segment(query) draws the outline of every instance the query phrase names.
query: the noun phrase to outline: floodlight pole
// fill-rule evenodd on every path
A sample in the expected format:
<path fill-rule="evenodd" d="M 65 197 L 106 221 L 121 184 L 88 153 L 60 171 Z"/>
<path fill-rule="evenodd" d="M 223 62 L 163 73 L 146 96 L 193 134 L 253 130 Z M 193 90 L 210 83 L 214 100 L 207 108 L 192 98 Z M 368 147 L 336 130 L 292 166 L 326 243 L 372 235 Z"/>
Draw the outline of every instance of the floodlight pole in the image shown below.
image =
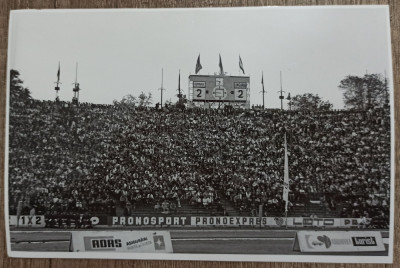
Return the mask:
<path fill-rule="evenodd" d="M 74 84 L 73 82 L 74 86 L 73 91 L 74 92 L 74 96 L 73 100 L 75 100 L 78 104 L 79 102 L 79 92 L 81 89 L 79 87 L 79 83 L 77 82 L 78 66 L 78 61 L 76 64 L 76 76 Z"/>
<path fill-rule="evenodd" d="M 284 100 L 283 92 L 284 92 L 282 88 L 282 71 L 280 71 L 280 87 L 281 87 L 280 91 L 277 91 L 281 93 L 280 94 L 279 98 L 281 101 L 281 110 L 283 110 L 283 98 Z"/>
<path fill-rule="evenodd" d="M 183 98 L 180 86 L 180 68 L 179 70 L 178 85 L 178 93 L 179 91 L 178 96 L 178 103 L 181 104 L 182 102 L 182 98 Z"/>
<path fill-rule="evenodd" d="M 290 102 L 288 103 L 289 105 L 289 109 L 291 112 L 291 108 L 292 106 L 290 93 L 288 93 L 288 97 L 286 99 Z"/>

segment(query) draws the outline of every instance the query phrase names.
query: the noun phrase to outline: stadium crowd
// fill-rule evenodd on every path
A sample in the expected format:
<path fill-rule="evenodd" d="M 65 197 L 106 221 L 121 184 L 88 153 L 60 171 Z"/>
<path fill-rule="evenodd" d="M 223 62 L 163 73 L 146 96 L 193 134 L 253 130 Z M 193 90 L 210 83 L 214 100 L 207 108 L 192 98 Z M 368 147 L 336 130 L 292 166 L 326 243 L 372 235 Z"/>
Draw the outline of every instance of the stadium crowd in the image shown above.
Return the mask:
<path fill-rule="evenodd" d="M 88 212 L 115 215 L 118 207 L 123 207 L 128 214 L 145 203 L 164 211 L 166 207 L 178 210 L 182 202 L 207 209 L 214 206 L 221 207 L 221 200 L 226 200 L 244 214 L 249 213 L 262 204 L 267 215 L 284 213 L 284 202 L 282 198 L 284 155 L 284 137 L 286 132 L 288 143 L 290 176 L 289 215 L 294 206 L 305 206 L 311 202 L 318 202 L 341 217 L 378 217 L 388 219 L 390 202 L 390 119 L 388 110 L 379 108 L 366 111 L 346 111 L 310 112 L 267 110 L 235 110 L 190 108 L 183 110 L 172 108 L 128 108 L 115 105 L 99 105 L 82 103 L 77 106 L 70 103 L 32 100 L 26 103 L 13 102 L 10 109 L 9 148 L 9 196 L 10 214 L 16 214 L 19 201 L 23 201 L 23 210 L 35 209 L 37 214 L 83 213 Z"/>

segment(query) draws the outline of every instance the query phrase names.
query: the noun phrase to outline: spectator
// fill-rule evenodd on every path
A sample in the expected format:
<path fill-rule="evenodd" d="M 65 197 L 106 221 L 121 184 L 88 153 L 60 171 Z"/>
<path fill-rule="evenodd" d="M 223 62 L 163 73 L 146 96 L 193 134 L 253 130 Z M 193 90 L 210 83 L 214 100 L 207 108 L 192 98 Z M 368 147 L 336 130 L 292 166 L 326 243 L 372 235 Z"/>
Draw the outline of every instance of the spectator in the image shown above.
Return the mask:
<path fill-rule="evenodd" d="M 36 207 L 36 214 L 85 213 L 100 213 L 115 215 L 117 207 L 126 208 L 129 216 L 134 208 L 150 204 L 157 211 L 157 203 L 166 214 L 171 209 L 170 202 L 180 207 L 182 202 L 203 207 L 221 206 L 220 197 L 230 201 L 245 214 L 251 215 L 251 209 L 262 203 L 267 214 L 283 213 L 285 205 L 282 195 L 284 154 L 283 137 L 286 132 L 288 139 L 290 178 L 290 208 L 301 207 L 306 211 L 312 197 L 318 194 L 324 205 L 344 217 L 359 217 L 367 213 L 370 218 L 388 218 L 390 207 L 390 131 L 388 110 L 376 109 L 368 111 L 288 112 L 273 110 L 204 110 L 196 108 L 183 110 L 171 108 L 160 110 L 142 108 L 127 110 L 115 105 L 99 105 L 83 103 L 74 106 L 70 103 L 33 100 L 25 105 L 12 103 L 10 110 L 9 169 L 10 213 L 15 215 L 18 201 L 24 200 L 25 207 Z M 54 227 L 55 217 L 47 223 Z"/>

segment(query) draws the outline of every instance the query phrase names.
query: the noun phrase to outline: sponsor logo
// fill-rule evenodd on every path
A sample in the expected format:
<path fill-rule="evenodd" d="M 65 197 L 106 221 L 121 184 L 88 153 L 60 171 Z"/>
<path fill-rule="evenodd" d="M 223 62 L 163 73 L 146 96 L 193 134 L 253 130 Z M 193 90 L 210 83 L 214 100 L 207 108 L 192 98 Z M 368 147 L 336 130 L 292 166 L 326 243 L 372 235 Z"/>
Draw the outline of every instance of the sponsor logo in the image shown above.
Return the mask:
<path fill-rule="evenodd" d="M 98 225 L 100 221 L 98 217 L 94 216 L 95 217 L 91 217 L 90 220 L 92 225 Z"/>
<path fill-rule="evenodd" d="M 306 235 L 306 237 L 308 244 L 310 248 L 316 248 L 321 247 L 330 248 L 332 244 L 332 242 L 330 238 L 328 236 L 324 235 L 322 236 Z"/>
<path fill-rule="evenodd" d="M 165 250 L 165 246 L 164 237 L 161 235 L 154 235 L 153 238 L 155 249 L 156 250 Z"/>
<path fill-rule="evenodd" d="M 129 217 L 110 217 L 109 219 L 111 220 L 110 225 L 133 225 L 137 226 L 150 225 L 187 225 L 188 223 L 188 218 L 186 217 L 171 217 L 161 216 L 157 217 L 141 216 L 133 216 Z"/>
<path fill-rule="evenodd" d="M 18 217 L 13 215 L 10 215 L 9 217 L 10 225 L 18 225 L 21 227 L 27 227 L 25 226 L 32 227 L 44 227 L 45 223 L 45 219 L 44 216 L 38 215 L 34 216 L 28 215 L 21 215 L 18 221 Z"/>
<path fill-rule="evenodd" d="M 279 226 L 282 226 L 284 223 L 284 219 L 281 217 L 275 217 L 274 219 L 276 224 Z"/>
<path fill-rule="evenodd" d="M 351 240 L 346 238 L 332 238 L 326 235 L 321 235 L 317 236 L 313 235 L 306 235 L 307 243 L 310 249 L 311 248 L 318 248 L 323 247 L 327 249 L 331 248 L 332 246 L 333 245 L 338 246 L 351 245 Z"/>
<path fill-rule="evenodd" d="M 121 239 L 116 239 L 112 236 L 108 236 L 110 237 L 83 237 L 85 249 L 89 251 L 94 250 L 104 251 L 105 250 L 114 250 L 117 248 L 121 248 L 122 244 Z"/>
<path fill-rule="evenodd" d="M 330 248 L 332 244 L 331 240 L 328 236 L 324 235 L 325 236 L 319 236 L 318 235 L 317 240 L 322 242 L 325 246 L 326 248 Z"/>
<path fill-rule="evenodd" d="M 126 244 L 128 250 L 132 250 L 135 249 L 148 245 L 150 245 L 152 242 L 148 240 L 148 237 L 141 237 L 141 238 L 129 241 Z"/>
<path fill-rule="evenodd" d="M 351 226 L 358 226 L 358 220 L 356 219 L 344 219 L 344 225 L 346 226 L 350 225 Z"/>
<path fill-rule="evenodd" d="M 143 242 L 148 240 L 147 237 L 143 237 L 135 240 L 129 241 L 125 244 L 128 246 L 139 243 Z"/>
<path fill-rule="evenodd" d="M 192 217 L 192 221 L 193 225 L 251 225 L 267 225 L 267 218 L 265 217 L 261 218 L 257 217 Z"/>
<path fill-rule="evenodd" d="M 376 238 L 371 236 L 372 237 L 353 237 L 351 238 L 354 246 L 377 246 L 377 243 Z"/>
<path fill-rule="evenodd" d="M 325 218 L 327 219 L 321 218 L 293 218 L 293 225 L 306 226 L 334 226 L 335 224 L 335 219 L 331 218 Z"/>

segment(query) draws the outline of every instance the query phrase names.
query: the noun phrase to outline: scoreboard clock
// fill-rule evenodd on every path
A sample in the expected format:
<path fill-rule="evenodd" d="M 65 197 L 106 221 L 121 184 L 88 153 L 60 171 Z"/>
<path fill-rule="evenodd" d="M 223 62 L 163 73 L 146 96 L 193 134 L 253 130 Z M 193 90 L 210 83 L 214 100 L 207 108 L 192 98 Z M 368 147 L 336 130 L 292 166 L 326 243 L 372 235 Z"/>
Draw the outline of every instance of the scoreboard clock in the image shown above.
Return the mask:
<path fill-rule="evenodd" d="M 215 87 L 212 92 L 213 97 L 217 100 L 222 100 L 226 99 L 226 98 L 228 94 L 227 95 L 227 90 L 223 87 L 218 86 L 220 87 Z"/>

